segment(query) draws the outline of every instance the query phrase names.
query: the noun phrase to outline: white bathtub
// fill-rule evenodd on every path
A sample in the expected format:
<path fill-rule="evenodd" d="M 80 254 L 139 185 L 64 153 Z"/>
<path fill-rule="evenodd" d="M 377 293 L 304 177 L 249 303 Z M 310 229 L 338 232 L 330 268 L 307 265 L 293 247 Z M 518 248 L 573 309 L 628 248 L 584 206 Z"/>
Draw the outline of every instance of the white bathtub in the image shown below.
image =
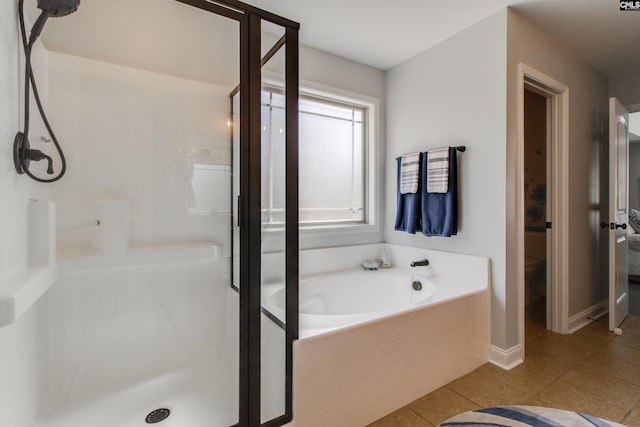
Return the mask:
<path fill-rule="evenodd" d="M 412 269 L 391 268 L 372 271 L 357 269 L 318 275 L 301 279 L 299 287 L 299 327 L 300 339 L 352 325 L 370 321 L 406 311 L 417 309 L 426 305 L 439 303 L 475 293 L 481 292 L 487 288 L 483 283 L 447 278 L 428 278 L 423 267 Z M 265 286 L 264 307 L 282 321 L 284 318 L 284 287 L 280 284 Z M 413 288 L 413 282 L 419 282 L 420 287 L 419 291 Z"/>
<path fill-rule="evenodd" d="M 484 258 L 390 245 L 385 245 L 392 254 L 395 267 L 387 270 L 365 271 L 358 267 L 363 259 L 375 259 L 382 245 L 363 246 L 302 251 L 300 255 L 301 278 L 300 287 L 300 339 L 294 345 L 294 419 L 290 425 L 298 427 L 317 426 L 348 427 L 364 426 L 486 363 L 490 348 L 489 260 Z M 283 292 L 281 284 L 274 284 L 263 287 L 263 306 L 279 318 L 283 316 Z M 409 262 L 429 258 L 429 267 L 409 268 Z M 413 291 L 412 281 L 421 281 L 422 291 Z M 323 273 L 327 266 L 342 270 Z"/>

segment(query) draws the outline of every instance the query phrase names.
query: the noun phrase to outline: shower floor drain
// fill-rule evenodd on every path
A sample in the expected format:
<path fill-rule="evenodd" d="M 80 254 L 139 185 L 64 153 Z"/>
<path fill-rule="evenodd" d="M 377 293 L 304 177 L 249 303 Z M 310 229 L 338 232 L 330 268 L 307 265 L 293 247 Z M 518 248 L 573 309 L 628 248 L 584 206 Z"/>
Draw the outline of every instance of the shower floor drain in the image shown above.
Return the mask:
<path fill-rule="evenodd" d="M 146 423 L 151 424 L 158 423 L 168 418 L 171 412 L 168 408 L 161 408 L 154 410 L 147 415 L 145 419 Z"/>

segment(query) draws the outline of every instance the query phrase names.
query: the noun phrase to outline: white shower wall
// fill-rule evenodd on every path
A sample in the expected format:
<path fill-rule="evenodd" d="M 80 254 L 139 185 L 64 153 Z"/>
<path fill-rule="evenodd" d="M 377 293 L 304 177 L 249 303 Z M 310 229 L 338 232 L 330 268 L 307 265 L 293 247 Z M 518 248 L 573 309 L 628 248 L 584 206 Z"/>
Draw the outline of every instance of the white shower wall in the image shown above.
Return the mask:
<path fill-rule="evenodd" d="M 22 125 L 23 58 L 17 23 L 17 2 L 12 0 L 1 0 L 0 27 L 0 71 L 0 175 L 0 263 L 0 283 L 22 271 L 27 264 L 27 207 L 30 198 L 46 199 L 48 191 L 46 186 L 38 185 L 15 173 L 12 156 L 12 145 L 16 133 Z M 42 401 L 43 371 L 48 351 L 44 312 L 47 303 L 43 300 L 13 324 L 0 328 L 0 426 L 31 426 L 37 416 L 38 408 Z M 39 88 L 45 104 L 47 92 L 47 59 L 41 45 L 37 42 L 33 55 L 33 65 Z M 36 112 L 32 117 L 30 140 L 36 148 L 44 148 L 37 140 L 43 133 L 43 126 Z"/>
<path fill-rule="evenodd" d="M 229 200 L 225 200 L 217 206 L 218 213 L 192 213 L 197 204 L 192 180 L 194 164 L 209 167 L 230 165 L 230 141 L 228 125 L 229 93 L 231 89 L 58 53 L 50 52 L 51 115 L 57 132 L 66 149 L 69 166 L 64 180 L 52 186 L 52 196 L 58 207 L 58 249 L 62 253 L 104 249 L 102 230 L 108 229 L 107 237 L 137 245 L 171 244 L 198 241 L 215 241 L 223 244 L 228 254 L 229 230 Z M 225 178 L 217 177 L 216 188 L 230 188 L 228 173 Z M 91 224 L 101 219 L 103 229 Z"/>
<path fill-rule="evenodd" d="M 232 364 L 224 369 L 232 374 L 237 341 L 228 324 L 235 322 L 229 307 L 230 199 L 226 191 L 230 186 L 230 144 L 228 120 L 230 88 L 222 87 L 49 51 L 50 112 L 66 152 L 69 166 L 64 180 L 51 186 L 51 197 L 57 204 L 59 280 L 49 292 L 49 337 L 51 349 L 48 365 L 48 416 L 57 417 L 56 407 L 90 406 L 93 400 L 200 361 L 210 365 Z M 192 182 L 194 166 L 215 174 L 202 180 L 213 184 L 208 190 L 220 199 L 206 205 L 215 212 L 198 209 L 196 187 Z M 228 386 L 233 388 L 238 381 L 231 379 Z"/>

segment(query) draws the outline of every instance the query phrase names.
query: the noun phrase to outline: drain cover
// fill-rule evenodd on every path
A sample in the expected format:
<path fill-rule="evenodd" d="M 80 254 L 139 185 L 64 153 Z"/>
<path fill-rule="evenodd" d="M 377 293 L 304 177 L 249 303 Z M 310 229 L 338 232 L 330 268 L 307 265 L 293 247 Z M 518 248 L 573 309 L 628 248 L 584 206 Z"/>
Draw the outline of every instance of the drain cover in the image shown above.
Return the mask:
<path fill-rule="evenodd" d="M 151 424 L 158 423 L 168 418 L 171 412 L 168 408 L 161 408 L 154 410 L 147 415 L 145 419 L 146 423 Z"/>

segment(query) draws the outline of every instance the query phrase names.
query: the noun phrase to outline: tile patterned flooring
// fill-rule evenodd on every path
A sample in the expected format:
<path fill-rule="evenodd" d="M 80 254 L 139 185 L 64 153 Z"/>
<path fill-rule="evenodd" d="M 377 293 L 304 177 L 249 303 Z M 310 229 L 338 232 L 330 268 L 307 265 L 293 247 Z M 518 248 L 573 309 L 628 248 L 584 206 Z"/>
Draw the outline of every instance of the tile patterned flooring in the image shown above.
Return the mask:
<path fill-rule="evenodd" d="M 423 427 L 436 426 L 441 422 L 459 413 L 478 408 L 497 405 L 525 405 L 544 406 L 577 411 L 614 421 L 633 427 L 640 427 L 640 316 L 630 314 L 622 326 L 625 334 L 617 337 L 608 331 L 608 318 L 604 317 L 571 335 L 560 335 L 547 331 L 542 325 L 544 313 L 541 320 L 539 310 L 528 310 L 526 324 L 526 361 L 510 371 L 503 370 L 489 363 L 375 422 L 368 427 Z"/>

